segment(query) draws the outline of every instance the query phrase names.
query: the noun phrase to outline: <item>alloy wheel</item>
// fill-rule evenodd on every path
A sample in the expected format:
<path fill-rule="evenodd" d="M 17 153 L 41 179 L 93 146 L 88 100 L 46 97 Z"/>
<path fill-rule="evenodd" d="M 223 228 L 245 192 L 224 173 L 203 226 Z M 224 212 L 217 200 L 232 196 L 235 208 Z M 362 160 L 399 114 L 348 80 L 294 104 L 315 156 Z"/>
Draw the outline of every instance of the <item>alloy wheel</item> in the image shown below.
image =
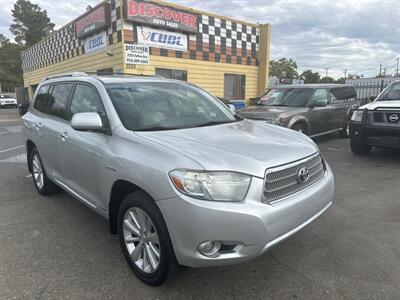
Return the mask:
<path fill-rule="evenodd" d="M 156 272 L 159 266 L 161 255 L 159 237 L 156 228 L 148 215 L 141 209 L 137 207 L 132 207 L 126 211 L 123 221 L 123 234 L 126 248 L 132 260 L 141 271 L 150 274 Z"/>
<path fill-rule="evenodd" d="M 32 167 L 33 175 L 35 182 L 37 186 L 40 190 L 43 189 L 44 183 L 44 178 L 43 169 L 39 156 L 36 154 L 34 154 L 32 160 Z"/>

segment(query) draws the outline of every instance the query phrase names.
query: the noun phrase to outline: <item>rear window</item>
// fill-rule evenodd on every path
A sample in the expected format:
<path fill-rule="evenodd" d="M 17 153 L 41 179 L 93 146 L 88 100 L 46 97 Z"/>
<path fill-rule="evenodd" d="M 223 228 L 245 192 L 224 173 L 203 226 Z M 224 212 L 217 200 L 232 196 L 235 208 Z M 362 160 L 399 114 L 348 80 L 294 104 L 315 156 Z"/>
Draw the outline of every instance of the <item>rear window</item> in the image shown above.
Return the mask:
<path fill-rule="evenodd" d="M 59 84 L 55 85 L 51 94 L 48 101 L 48 113 L 51 115 L 65 119 L 66 118 L 66 114 L 69 97 L 72 89 L 73 84 L 71 83 L 68 83 L 64 84 Z"/>
<path fill-rule="evenodd" d="M 39 111 L 44 113 L 46 112 L 47 104 L 47 98 L 50 85 L 45 85 L 41 87 L 38 92 L 34 102 L 34 108 Z"/>
<path fill-rule="evenodd" d="M 330 93 L 331 103 L 335 104 L 336 103 L 340 103 L 351 102 L 356 101 L 356 97 L 357 97 L 355 89 L 352 87 L 336 87 L 338 88 L 333 88 L 329 91 Z"/>

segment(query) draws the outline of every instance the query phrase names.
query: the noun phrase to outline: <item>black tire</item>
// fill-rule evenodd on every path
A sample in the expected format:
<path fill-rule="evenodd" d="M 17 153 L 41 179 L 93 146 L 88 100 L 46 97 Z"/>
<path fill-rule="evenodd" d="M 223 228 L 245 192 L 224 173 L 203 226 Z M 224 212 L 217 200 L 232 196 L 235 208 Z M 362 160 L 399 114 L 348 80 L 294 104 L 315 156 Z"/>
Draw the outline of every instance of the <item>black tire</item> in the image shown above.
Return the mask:
<path fill-rule="evenodd" d="M 359 155 L 366 155 L 370 152 L 372 147 L 369 145 L 365 144 L 361 142 L 358 142 L 352 139 L 351 140 L 351 149 L 354 154 Z"/>
<path fill-rule="evenodd" d="M 339 131 L 339 133 L 338 133 L 340 138 L 349 138 L 350 134 L 350 127 L 349 123 L 346 123 L 345 128 Z"/>
<path fill-rule="evenodd" d="M 291 128 L 291 129 L 304 134 L 307 135 L 308 135 L 308 130 L 307 126 L 303 123 L 298 122 L 300 123 L 295 123 Z"/>
<path fill-rule="evenodd" d="M 142 191 L 139 191 L 129 194 L 122 202 L 118 214 L 118 232 L 121 245 L 126 260 L 132 271 L 140 280 L 149 285 L 154 286 L 162 285 L 165 281 L 177 273 L 181 268 L 177 262 L 166 224 L 162 215 L 155 202 L 149 195 Z M 152 273 L 146 273 L 139 268 L 132 259 L 127 248 L 123 231 L 123 225 L 125 213 L 131 208 L 138 208 L 145 212 L 153 224 L 157 232 L 160 248 L 160 255 L 159 264 L 156 270 Z"/>
<path fill-rule="evenodd" d="M 52 195 L 59 192 L 60 188 L 47 177 L 45 169 L 44 169 L 42 161 L 38 151 L 36 148 L 33 148 L 30 153 L 29 156 L 29 161 L 31 168 L 32 176 L 34 184 L 35 187 L 39 194 L 43 195 L 44 196 Z M 43 171 L 43 185 L 42 187 L 38 186 L 37 182 L 36 182 L 33 170 L 33 160 L 36 155 L 37 157 L 40 165 Z"/>

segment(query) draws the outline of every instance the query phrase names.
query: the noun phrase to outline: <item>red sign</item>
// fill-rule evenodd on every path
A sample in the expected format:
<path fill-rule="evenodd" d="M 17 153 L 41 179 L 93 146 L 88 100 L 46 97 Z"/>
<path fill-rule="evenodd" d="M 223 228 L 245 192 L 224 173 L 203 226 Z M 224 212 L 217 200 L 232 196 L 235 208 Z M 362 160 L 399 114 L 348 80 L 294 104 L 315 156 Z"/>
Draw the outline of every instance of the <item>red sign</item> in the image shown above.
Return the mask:
<path fill-rule="evenodd" d="M 111 17 L 110 12 L 110 8 L 108 4 L 105 4 L 91 11 L 86 14 L 81 18 L 75 22 L 76 35 L 79 38 L 86 36 L 99 31 L 109 26 Z"/>
<path fill-rule="evenodd" d="M 142 0 L 126 0 L 125 5 L 125 18 L 129 20 L 141 23 L 153 25 L 159 27 L 165 27 L 182 31 L 191 32 L 198 32 L 198 15 L 166 6 L 145 2 Z"/>

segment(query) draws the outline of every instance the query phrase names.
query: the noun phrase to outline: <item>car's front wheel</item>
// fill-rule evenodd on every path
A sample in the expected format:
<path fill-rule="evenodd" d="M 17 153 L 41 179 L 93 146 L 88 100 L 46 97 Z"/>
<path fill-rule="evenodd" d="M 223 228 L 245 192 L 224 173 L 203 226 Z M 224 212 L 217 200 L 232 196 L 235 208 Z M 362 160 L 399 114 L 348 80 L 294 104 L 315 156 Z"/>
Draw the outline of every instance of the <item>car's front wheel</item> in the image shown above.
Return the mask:
<path fill-rule="evenodd" d="M 151 197 L 142 191 L 137 191 L 127 196 L 123 201 L 119 209 L 118 220 L 120 242 L 126 259 L 131 269 L 136 276 L 145 283 L 153 286 L 157 286 L 163 284 L 167 278 L 179 268 L 173 249 L 165 222 L 157 206 Z"/>
<path fill-rule="evenodd" d="M 30 159 L 30 163 L 34 185 L 37 191 L 42 195 L 49 195 L 59 192 L 60 188 L 50 180 L 47 176 L 41 159 L 39 153 L 36 148 L 31 150 L 29 158 Z"/>
<path fill-rule="evenodd" d="M 356 141 L 353 139 L 351 139 L 351 149 L 354 154 L 359 155 L 366 155 L 370 152 L 372 147 L 371 146 L 358 141 Z"/>

